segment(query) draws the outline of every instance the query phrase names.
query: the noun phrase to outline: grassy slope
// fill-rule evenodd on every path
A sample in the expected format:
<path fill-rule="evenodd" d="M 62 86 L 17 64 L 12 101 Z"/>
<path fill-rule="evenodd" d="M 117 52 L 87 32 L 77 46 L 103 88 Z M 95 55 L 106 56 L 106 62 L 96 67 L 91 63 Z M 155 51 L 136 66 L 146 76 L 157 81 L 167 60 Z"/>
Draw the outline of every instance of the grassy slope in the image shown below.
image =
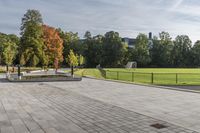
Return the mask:
<path fill-rule="evenodd" d="M 103 78 L 103 76 L 102 76 L 100 71 L 97 69 L 80 69 L 76 71 L 75 74 L 84 76 L 88 76 L 98 78 Z"/>

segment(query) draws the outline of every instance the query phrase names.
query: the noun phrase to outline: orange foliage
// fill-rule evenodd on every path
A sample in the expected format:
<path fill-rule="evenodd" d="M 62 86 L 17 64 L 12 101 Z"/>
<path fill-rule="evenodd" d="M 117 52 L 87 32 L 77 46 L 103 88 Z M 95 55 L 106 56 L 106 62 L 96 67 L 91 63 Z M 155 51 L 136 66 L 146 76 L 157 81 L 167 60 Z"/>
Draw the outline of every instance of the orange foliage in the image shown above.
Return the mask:
<path fill-rule="evenodd" d="M 48 61 L 51 61 L 54 65 L 54 66 L 57 70 L 59 63 L 63 61 L 63 40 L 60 38 L 59 33 L 56 29 L 47 25 L 44 25 L 42 26 L 43 30 L 43 36 L 45 48 L 44 51 L 45 51 L 45 55 L 48 57 Z"/>

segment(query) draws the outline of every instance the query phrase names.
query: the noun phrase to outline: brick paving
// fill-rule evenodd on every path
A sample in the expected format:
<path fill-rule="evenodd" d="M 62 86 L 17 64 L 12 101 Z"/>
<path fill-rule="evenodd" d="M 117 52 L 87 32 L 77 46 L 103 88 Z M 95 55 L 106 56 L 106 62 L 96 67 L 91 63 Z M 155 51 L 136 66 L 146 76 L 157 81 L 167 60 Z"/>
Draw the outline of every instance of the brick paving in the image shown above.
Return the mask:
<path fill-rule="evenodd" d="M 197 133 L 193 131 L 164 121 L 163 121 L 146 116 L 111 104 L 90 98 L 75 92 L 50 85 L 46 83 L 0 83 L 0 128 L 1 133 Z M 161 129 L 157 129 L 149 125 L 156 124 L 157 122 L 166 126 L 166 128 Z"/>

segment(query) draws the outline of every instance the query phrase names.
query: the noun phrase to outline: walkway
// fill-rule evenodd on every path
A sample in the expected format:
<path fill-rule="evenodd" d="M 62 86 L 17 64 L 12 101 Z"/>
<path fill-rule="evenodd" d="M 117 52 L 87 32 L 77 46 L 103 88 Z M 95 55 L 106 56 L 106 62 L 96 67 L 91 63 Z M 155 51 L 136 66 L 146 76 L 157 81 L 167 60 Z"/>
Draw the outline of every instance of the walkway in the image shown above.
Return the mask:
<path fill-rule="evenodd" d="M 200 95 L 198 94 L 188 93 L 176 91 L 133 85 L 89 79 L 83 79 L 83 82 L 66 82 L 32 83 L 16 83 L 0 82 L 0 123 L 1 133 L 158 133 L 193 133 L 194 130 L 199 131 L 200 121 L 200 101 L 199 103 Z M 163 125 L 165 128 L 158 129 L 150 126 L 157 123 Z"/>

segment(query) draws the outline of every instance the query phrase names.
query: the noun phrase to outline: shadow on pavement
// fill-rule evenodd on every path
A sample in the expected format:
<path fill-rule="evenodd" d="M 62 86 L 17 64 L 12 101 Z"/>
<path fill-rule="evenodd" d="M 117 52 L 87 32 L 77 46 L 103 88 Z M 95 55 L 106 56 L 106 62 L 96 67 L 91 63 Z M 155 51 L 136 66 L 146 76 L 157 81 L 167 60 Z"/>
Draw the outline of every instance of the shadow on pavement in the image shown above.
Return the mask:
<path fill-rule="evenodd" d="M 166 86 L 169 87 L 178 88 L 182 89 L 191 90 L 200 91 L 200 86 Z"/>
<path fill-rule="evenodd" d="M 0 83 L 8 83 L 9 81 L 5 78 L 0 78 Z"/>

